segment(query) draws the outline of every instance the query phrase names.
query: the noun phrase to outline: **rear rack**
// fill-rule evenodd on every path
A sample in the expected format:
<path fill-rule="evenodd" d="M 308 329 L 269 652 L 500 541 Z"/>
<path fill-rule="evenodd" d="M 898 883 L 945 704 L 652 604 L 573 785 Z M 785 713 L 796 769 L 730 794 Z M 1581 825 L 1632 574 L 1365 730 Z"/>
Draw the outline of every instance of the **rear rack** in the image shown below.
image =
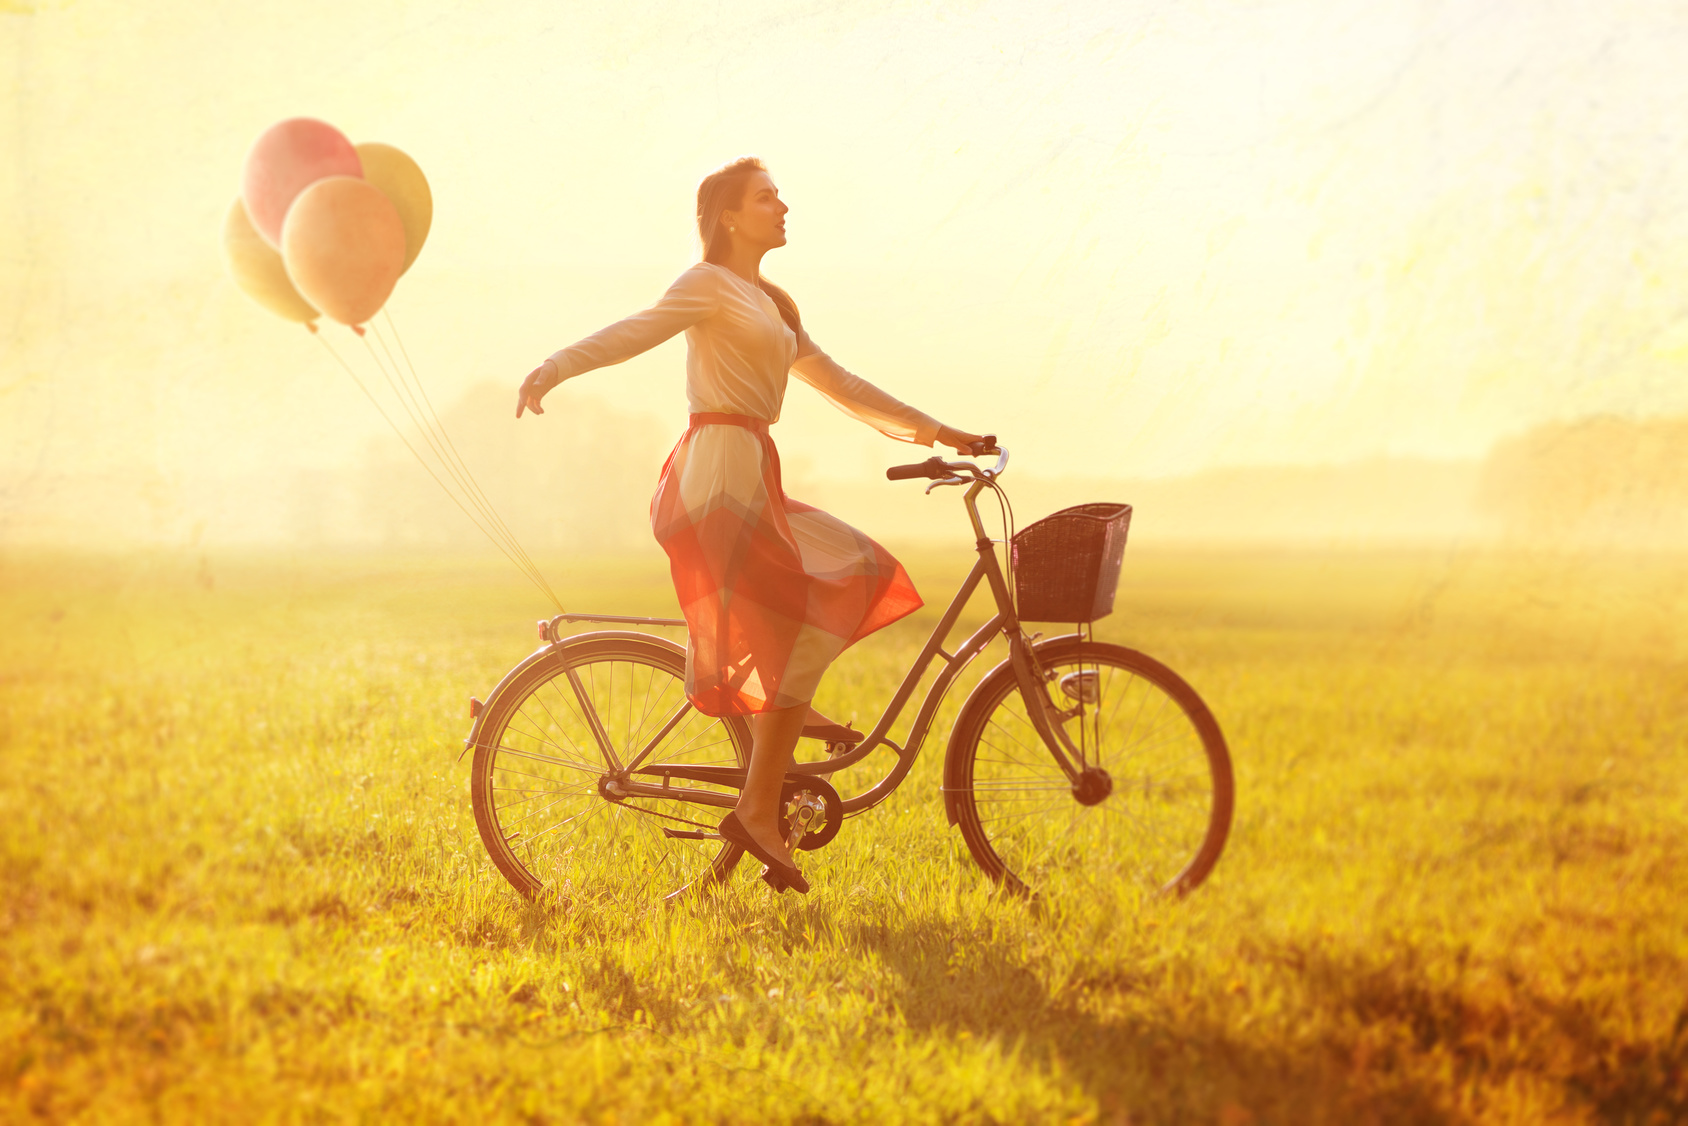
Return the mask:
<path fill-rule="evenodd" d="M 539 635 L 543 641 L 553 644 L 559 641 L 558 627 L 565 623 L 588 622 L 641 625 L 681 627 L 687 625 L 684 619 L 636 616 L 581 614 L 564 613 L 547 620 L 540 620 L 536 623 Z"/>

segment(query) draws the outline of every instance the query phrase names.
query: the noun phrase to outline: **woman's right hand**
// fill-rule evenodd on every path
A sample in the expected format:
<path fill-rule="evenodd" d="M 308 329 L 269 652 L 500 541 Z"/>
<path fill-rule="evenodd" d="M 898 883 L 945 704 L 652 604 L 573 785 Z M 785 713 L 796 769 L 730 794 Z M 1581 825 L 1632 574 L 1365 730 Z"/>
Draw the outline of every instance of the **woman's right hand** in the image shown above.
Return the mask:
<path fill-rule="evenodd" d="M 544 394 L 557 383 L 557 369 L 553 359 L 547 358 L 541 365 L 528 374 L 519 388 L 516 417 L 520 419 L 525 409 L 535 414 L 544 414 L 541 402 Z"/>
<path fill-rule="evenodd" d="M 936 436 L 937 443 L 950 446 L 963 456 L 977 456 L 972 449 L 973 444 L 982 441 L 984 435 L 974 434 L 958 430 L 943 425 Z"/>

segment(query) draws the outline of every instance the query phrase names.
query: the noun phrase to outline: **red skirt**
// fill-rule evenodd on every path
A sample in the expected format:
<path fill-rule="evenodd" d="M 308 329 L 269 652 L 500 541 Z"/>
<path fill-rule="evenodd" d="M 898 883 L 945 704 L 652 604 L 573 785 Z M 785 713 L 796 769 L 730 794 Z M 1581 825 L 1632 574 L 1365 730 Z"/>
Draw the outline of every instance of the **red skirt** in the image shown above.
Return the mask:
<path fill-rule="evenodd" d="M 697 414 L 665 463 L 651 506 L 652 532 L 670 558 L 672 579 L 688 626 L 687 692 L 695 707 L 709 715 L 750 714 L 809 703 L 826 668 L 847 646 L 923 605 L 903 566 L 879 544 L 825 512 L 784 496 L 777 452 L 764 421 L 740 414 Z"/>

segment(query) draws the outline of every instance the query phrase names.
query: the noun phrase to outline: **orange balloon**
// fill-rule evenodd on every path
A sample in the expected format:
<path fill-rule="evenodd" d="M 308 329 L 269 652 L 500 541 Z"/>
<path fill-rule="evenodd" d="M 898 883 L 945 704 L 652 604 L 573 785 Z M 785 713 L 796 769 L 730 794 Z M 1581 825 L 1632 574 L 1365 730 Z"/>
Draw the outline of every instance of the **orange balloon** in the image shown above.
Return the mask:
<path fill-rule="evenodd" d="M 403 269 L 407 247 L 404 226 L 394 206 L 380 190 L 356 176 L 331 176 L 309 186 L 293 200 L 282 228 L 282 253 L 289 278 L 307 301 L 332 319 L 348 326 L 367 321 L 386 301 Z"/>

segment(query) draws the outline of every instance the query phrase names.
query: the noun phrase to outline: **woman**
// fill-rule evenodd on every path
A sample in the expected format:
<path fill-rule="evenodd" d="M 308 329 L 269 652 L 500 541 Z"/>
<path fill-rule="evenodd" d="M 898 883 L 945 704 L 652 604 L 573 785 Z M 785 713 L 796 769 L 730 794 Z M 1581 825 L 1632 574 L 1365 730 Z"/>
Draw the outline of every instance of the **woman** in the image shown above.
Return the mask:
<path fill-rule="evenodd" d="M 930 446 L 937 439 L 965 454 L 980 436 L 948 428 L 839 367 L 808 338 L 791 297 L 759 274 L 764 253 L 786 243 L 786 206 L 761 161 L 747 156 L 706 177 L 698 189 L 697 214 L 704 260 L 683 273 L 657 304 L 554 354 L 525 378 L 516 411 L 540 413 L 543 394 L 566 379 L 639 355 L 683 330 L 688 334 L 687 390 L 692 422 L 665 464 L 651 506 L 652 530 L 670 558 L 673 581 L 688 624 L 687 692 L 695 706 L 707 715 L 751 714 L 753 737 L 750 766 L 737 805 L 721 823 L 721 834 L 767 863 L 770 886 L 808 890 L 779 831 L 778 797 L 816 687 L 825 668 L 849 645 L 922 605 L 904 569 L 884 548 L 841 521 L 785 496 L 769 424 L 778 420 L 789 372 L 817 389 L 840 409 L 895 438 Z"/>

